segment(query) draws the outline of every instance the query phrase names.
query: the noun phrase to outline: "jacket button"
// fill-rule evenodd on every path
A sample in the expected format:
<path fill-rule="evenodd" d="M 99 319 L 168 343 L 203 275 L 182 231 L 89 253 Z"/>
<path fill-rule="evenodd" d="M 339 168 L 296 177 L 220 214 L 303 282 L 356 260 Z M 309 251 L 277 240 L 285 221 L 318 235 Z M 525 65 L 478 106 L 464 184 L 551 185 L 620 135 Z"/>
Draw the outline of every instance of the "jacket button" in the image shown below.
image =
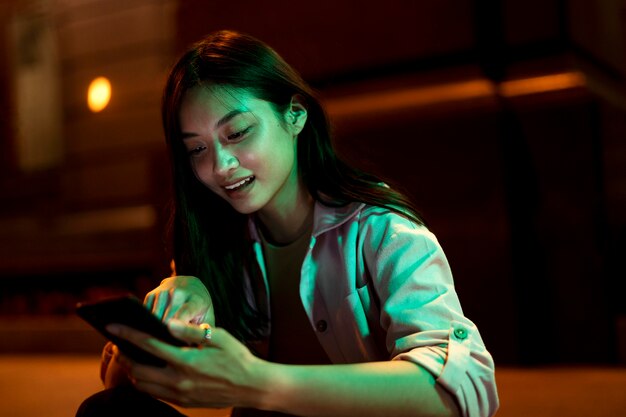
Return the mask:
<path fill-rule="evenodd" d="M 325 332 L 327 328 L 327 322 L 324 320 L 318 320 L 316 324 L 316 330 L 319 332 Z"/>
<path fill-rule="evenodd" d="M 456 328 L 454 331 L 455 336 L 460 340 L 463 340 L 467 338 L 467 331 L 463 328 Z"/>

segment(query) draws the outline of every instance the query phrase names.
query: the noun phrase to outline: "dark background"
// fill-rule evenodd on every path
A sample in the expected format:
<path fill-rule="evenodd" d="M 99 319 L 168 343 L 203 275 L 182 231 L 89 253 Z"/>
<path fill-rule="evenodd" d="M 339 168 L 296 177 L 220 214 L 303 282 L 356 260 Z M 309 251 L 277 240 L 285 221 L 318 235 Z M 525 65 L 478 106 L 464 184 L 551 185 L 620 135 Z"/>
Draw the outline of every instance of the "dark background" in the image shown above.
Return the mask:
<path fill-rule="evenodd" d="M 142 295 L 169 273 L 163 229 L 168 187 L 168 170 L 159 117 L 160 91 L 169 66 L 186 45 L 211 31 L 224 28 L 245 31 L 269 43 L 314 86 L 328 107 L 339 152 L 359 167 L 373 171 L 406 192 L 415 202 L 446 250 L 466 315 L 475 321 L 498 364 L 626 363 L 625 253 L 626 249 L 626 44 L 626 1 L 543 0 L 333 1 L 298 2 L 133 0 L 1 1 L 0 6 L 1 38 L 0 77 L 0 331 L 15 331 L 15 324 L 70 319 L 76 300 L 129 290 Z M 108 76 L 114 89 L 110 105 L 100 113 L 91 113 L 84 104 L 88 83 L 97 76 Z M 36 349 L 25 343 L 0 343 L 0 350 Z M 42 99 L 25 108 L 18 104 L 40 90 Z M 69 341 L 62 346 L 69 351 L 82 349 Z M 38 158 L 37 149 L 51 149 Z M 29 71 L 44 75 L 28 79 Z"/>

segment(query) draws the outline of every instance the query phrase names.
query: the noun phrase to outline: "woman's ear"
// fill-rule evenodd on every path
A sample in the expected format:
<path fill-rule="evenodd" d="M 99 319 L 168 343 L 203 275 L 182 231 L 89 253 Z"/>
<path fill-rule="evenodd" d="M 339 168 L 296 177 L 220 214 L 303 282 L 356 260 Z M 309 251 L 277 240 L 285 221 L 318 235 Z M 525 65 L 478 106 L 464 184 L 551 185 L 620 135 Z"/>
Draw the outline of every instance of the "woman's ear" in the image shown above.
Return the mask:
<path fill-rule="evenodd" d="M 307 117 L 307 111 L 306 102 L 303 96 L 296 94 L 292 96 L 290 105 L 286 115 L 287 126 L 294 135 L 295 136 L 299 134 L 303 129 L 306 123 Z"/>

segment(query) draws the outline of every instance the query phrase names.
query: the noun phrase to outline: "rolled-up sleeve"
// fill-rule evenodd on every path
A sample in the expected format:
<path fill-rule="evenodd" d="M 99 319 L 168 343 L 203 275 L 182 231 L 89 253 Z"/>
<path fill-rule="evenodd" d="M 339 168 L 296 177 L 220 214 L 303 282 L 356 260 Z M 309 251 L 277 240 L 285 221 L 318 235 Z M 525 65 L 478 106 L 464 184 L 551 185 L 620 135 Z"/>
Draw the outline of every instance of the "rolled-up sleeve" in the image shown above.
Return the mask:
<path fill-rule="evenodd" d="M 487 350 L 475 324 L 463 315 L 448 262 L 435 236 L 425 228 L 399 215 L 378 209 L 371 212 L 362 218 L 364 260 L 380 303 L 380 324 L 385 331 L 387 348 L 393 360 L 406 360 L 416 363 L 434 375 L 438 383 L 454 396 L 463 416 L 472 417 L 485 417 L 494 415 L 499 404 L 495 380 L 493 359 Z"/>

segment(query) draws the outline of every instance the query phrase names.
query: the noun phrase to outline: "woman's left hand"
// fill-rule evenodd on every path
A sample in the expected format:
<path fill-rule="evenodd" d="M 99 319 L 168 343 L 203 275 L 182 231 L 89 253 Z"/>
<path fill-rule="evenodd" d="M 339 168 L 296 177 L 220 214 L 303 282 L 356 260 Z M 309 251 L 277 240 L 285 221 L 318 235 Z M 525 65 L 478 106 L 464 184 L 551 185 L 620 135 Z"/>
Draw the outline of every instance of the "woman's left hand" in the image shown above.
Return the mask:
<path fill-rule="evenodd" d="M 168 323 L 171 333 L 176 337 L 198 347 L 176 347 L 165 343 L 149 335 L 126 326 L 116 324 L 106 327 L 110 332 L 127 340 L 158 357 L 165 359 L 168 364 L 163 368 L 144 365 L 134 362 L 123 355 L 118 358 L 120 365 L 126 369 L 130 378 L 138 389 L 154 396 L 184 407 L 201 407 L 220 408 L 236 406 L 247 407 L 256 407 L 260 404 L 264 385 L 263 378 L 267 373 L 264 369 L 267 362 L 254 356 L 245 346 L 224 329 L 213 327 L 211 341 L 204 340 L 205 328 L 173 319 Z"/>

